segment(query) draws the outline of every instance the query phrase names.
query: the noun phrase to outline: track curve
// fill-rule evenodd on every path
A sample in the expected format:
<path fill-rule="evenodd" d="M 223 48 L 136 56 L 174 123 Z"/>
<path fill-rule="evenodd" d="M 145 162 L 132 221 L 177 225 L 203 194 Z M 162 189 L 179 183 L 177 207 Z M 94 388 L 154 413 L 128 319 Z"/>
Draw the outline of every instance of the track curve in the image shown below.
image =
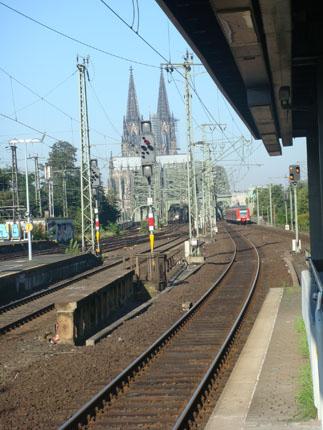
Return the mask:
<path fill-rule="evenodd" d="M 256 249 L 249 240 L 234 231 L 232 235 L 236 246 L 236 250 L 229 264 L 221 275 L 195 305 L 147 350 L 67 421 L 61 426 L 59 430 L 75 429 L 82 425 L 87 428 L 104 429 L 128 429 L 147 428 L 151 429 L 180 428 L 187 428 L 194 417 L 195 409 L 199 407 L 199 397 L 205 393 L 204 385 L 208 383 L 208 378 L 213 377 L 217 367 L 224 360 L 225 352 L 245 311 L 254 290 L 259 271 L 259 257 Z"/>

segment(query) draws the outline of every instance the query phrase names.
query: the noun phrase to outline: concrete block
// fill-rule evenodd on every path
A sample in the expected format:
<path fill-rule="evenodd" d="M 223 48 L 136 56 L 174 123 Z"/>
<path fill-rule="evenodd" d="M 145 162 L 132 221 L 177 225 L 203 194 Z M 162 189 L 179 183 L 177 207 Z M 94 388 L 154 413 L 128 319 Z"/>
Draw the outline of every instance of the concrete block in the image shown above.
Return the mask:
<path fill-rule="evenodd" d="M 188 256 L 187 259 L 188 264 L 203 264 L 205 261 L 205 257 L 203 256 Z"/>
<path fill-rule="evenodd" d="M 74 344 L 77 345 L 83 344 L 85 340 L 102 329 L 105 325 L 112 312 L 116 310 L 134 295 L 133 278 L 134 270 L 123 270 L 120 274 L 120 269 L 116 269 L 110 272 L 106 280 L 102 281 L 99 285 L 94 283 L 84 284 L 68 287 L 65 290 L 65 296 L 68 301 L 55 304 L 57 315 L 57 330 L 60 343 Z"/>

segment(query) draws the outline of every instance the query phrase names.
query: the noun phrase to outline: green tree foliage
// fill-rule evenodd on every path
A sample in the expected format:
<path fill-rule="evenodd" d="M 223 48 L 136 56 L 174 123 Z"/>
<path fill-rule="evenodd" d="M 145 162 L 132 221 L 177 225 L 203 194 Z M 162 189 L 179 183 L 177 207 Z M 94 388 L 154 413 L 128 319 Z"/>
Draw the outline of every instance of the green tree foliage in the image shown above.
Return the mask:
<path fill-rule="evenodd" d="M 99 212 L 100 222 L 103 227 L 107 227 L 110 223 L 115 223 L 120 216 L 120 212 L 117 206 L 117 201 L 115 195 L 112 193 L 105 194 L 102 188 L 98 189 Z"/>
<path fill-rule="evenodd" d="M 286 221 L 286 211 L 285 198 L 287 205 L 287 220 L 290 225 L 290 189 L 284 189 L 283 185 L 271 185 L 272 196 L 273 216 L 273 223 L 276 225 L 284 225 Z M 308 195 L 308 187 L 307 182 L 298 182 L 297 187 L 298 217 L 300 229 L 305 231 L 308 230 L 309 222 Z M 269 191 L 269 187 L 258 188 L 259 208 L 260 215 L 266 222 L 270 222 L 270 210 Z M 256 190 L 254 190 L 254 197 L 253 195 L 254 202 L 256 202 Z M 253 215 L 256 216 L 256 203 L 255 203 Z M 293 212 L 294 210 L 294 201 L 293 203 Z"/>
<path fill-rule="evenodd" d="M 12 214 L 10 210 L 5 210 L 5 208 L 11 207 L 13 203 L 12 186 L 12 174 L 11 167 L 7 166 L 9 167 L 0 168 L 0 208 L 2 208 L 0 215 L 1 219 L 5 220 L 11 218 Z M 26 208 L 26 193 L 25 172 L 22 171 L 18 172 L 18 182 L 19 200 L 19 204 L 21 208 Z M 30 206 L 32 215 L 37 216 L 37 209 L 35 203 L 34 173 L 28 173 L 29 185 L 29 194 Z M 24 215 L 25 210 L 22 210 L 22 215 Z"/>
<path fill-rule="evenodd" d="M 57 141 L 52 147 L 48 159 L 48 163 L 51 167 L 52 171 L 54 190 L 54 198 L 55 216 L 63 216 L 63 200 L 64 196 L 63 191 L 64 176 L 66 183 L 68 214 L 69 218 L 75 218 L 77 210 L 81 205 L 80 192 L 80 170 L 75 166 L 77 149 L 71 144 L 65 141 Z M 45 209 L 48 209 L 48 201 L 44 202 Z"/>

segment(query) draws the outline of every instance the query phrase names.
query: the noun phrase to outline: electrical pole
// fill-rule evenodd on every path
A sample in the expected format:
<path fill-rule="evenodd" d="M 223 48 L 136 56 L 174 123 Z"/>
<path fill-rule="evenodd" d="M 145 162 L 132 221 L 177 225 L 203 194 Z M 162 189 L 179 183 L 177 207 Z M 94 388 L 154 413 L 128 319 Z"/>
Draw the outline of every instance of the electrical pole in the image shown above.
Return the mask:
<path fill-rule="evenodd" d="M 81 214 L 82 236 L 82 251 L 84 252 L 88 251 L 95 252 L 95 241 L 94 224 L 93 203 L 91 181 L 91 171 L 90 162 L 91 158 L 90 153 L 90 143 L 89 132 L 88 111 L 86 85 L 86 74 L 88 76 L 87 66 L 88 64 L 88 58 L 83 58 L 83 63 L 78 62 L 77 67 L 79 71 L 79 86 L 80 108 L 80 129 L 81 151 L 81 167 L 80 171 L 81 181 Z"/>
<path fill-rule="evenodd" d="M 12 194 L 13 218 L 13 222 L 15 222 L 16 218 L 16 211 L 19 210 L 19 193 L 18 178 L 17 157 L 17 150 L 15 142 L 13 141 L 14 142 L 10 142 L 10 147 L 12 154 Z"/>
<path fill-rule="evenodd" d="M 54 191 L 52 173 L 53 175 L 52 168 L 50 165 L 46 163 L 45 165 L 44 172 L 45 179 L 47 183 L 48 191 L 48 205 L 49 217 L 52 218 L 55 216 L 54 211 Z"/>
<path fill-rule="evenodd" d="M 63 197 L 63 217 L 66 218 L 68 217 L 68 206 L 67 195 L 66 178 L 66 172 L 67 171 L 63 170 L 62 175 L 62 179 Z"/>
<path fill-rule="evenodd" d="M 34 155 L 36 156 L 29 157 L 29 158 L 34 160 L 35 174 L 35 205 L 39 207 L 38 208 L 39 216 L 42 217 L 42 205 L 41 201 L 40 184 L 39 166 L 38 159 L 39 159 L 38 155 Z"/>
<path fill-rule="evenodd" d="M 214 173 L 212 164 L 212 160 L 210 143 L 206 141 L 206 127 L 213 133 L 217 127 L 222 131 L 226 128 L 226 124 L 212 123 L 204 123 L 201 124 L 203 140 L 207 148 L 207 167 L 206 171 L 207 185 L 207 189 L 208 197 L 207 206 L 208 220 L 210 231 L 210 236 L 213 237 L 213 233 L 217 231 L 217 201 L 214 200 L 215 192 L 215 186 Z"/>
<path fill-rule="evenodd" d="M 257 207 L 257 223 L 259 226 L 260 221 L 259 216 L 259 194 L 258 187 L 256 187 L 256 195 L 257 203 L 256 201 Z"/>
<path fill-rule="evenodd" d="M 185 100 L 186 116 L 186 134 L 188 151 L 187 168 L 187 184 L 189 223 L 189 254 L 192 255 L 192 205 L 194 208 L 194 224 L 195 238 L 197 254 L 199 254 L 199 250 L 197 242 L 197 238 L 199 237 L 198 212 L 197 192 L 196 183 L 195 162 L 194 164 L 192 146 L 193 146 L 192 125 L 191 98 L 192 99 L 191 91 L 190 76 L 191 68 L 195 65 L 193 62 L 193 55 L 188 53 L 188 50 L 184 57 L 184 63 L 173 63 L 161 64 L 161 66 L 165 68 L 167 72 L 173 72 L 175 68 L 184 68 L 185 91 L 184 100 Z"/>
<path fill-rule="evenodd" d="M 27 210 L 25 215 L 27 219 L 25 226 L 25 231 L 27 232 L 28 246 L 28 260 L 31 261 L 32 259 L 32 235 L 31 233 L 33 228 L 32 221 L 31 223 L 32 218 L 30 210 L 29 191 L 28 165 L 27 150 L 27 144 L 32 143 L 42 143 L 44 139 L 45 135 L 43 135 L 42 139 L 14 139 L 9 142 L 10 145 L 16 145 L 17 143 L 21 143 L 25 145 L 25 172 L 26 194 L 26 208 Z"/>

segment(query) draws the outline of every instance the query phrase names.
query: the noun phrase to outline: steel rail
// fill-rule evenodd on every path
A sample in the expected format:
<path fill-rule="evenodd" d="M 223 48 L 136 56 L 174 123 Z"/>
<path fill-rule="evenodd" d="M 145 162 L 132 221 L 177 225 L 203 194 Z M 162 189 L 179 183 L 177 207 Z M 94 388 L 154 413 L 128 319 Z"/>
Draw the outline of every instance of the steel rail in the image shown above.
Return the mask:
<path fill-rule="evenodd" d="M 44 296 L 50 294 L 59 290 L 66 287 L 72 283 L 85 278 L 88 276 L 91 276 L 107 269 L 123 263 L 124 259 L 119 256 L 114 256 L 116 257 L 111 257 L 118 259 L 115 261 L 107 262 L 107 264 L 104 264 L 99 267 L 95 267 L 90 269 L 86 271 L 75 275 L 65 280 L 59 281 L 51 286 L 47 288 L 35 292 L 25 297 L 16 300 L 4 305 L 0 306 L 0 315 L 12 309 Z M 178 235 L 169 242 L 170 243 L 178 239 Z M 156 245 L 155 249 L 157 249 L 165 245 L 165 244 L 161 245 Z M 122 246 L 121 246 L 115 249 L 122 249 Z M 126 257 L 126 262 L 130 258 Z M 148 251 L 142 251 L 143 254 Z M 157 240 L 164 239 L 162 238 Z"/>
<path fill-rule="evenodd" d="M 109 264 L 94 268 L 73 277 L 67 280 L 61 281 L 57 284 L 45 290 L 40 291 L 11 303 L 0 308 L 0 316 L 9 311 L 51 294 L 56 292 L 72 284 L 88 277 L 92 277 L 101 272 L 123 263 L 123 259 L 119 258 L 118 260 Z M 31 312 L 19 318 L 0 327 L 0 336 L 6 334 L 6 333 L 39 316 L 54 309 L 55 303 L 48 303 L 48 304 L 37 309 L 35 309 Z M 157 245 L 155 249 L 161 248 L 166 246 L 166 250 L 179 245 L 179 243 L 173 244 L 171 243 L 179 240 L 178 236 L 169 241 L 167 244 L 163 244 Z M 187 239 L 183 238 L 180 243 Z M 141 252 L 146 254 L 147 250 Z M 127 260 L 129 260 L 128 256 Z"/>
<path fill-rule="evenodd" d="M 105 402 L 112 396 L 116 395 L 122 388 L 124 384 L 128 381 L 147 363 L 153 358 L 156 354 L 181 328 L 196 312 L 219 284 L 231 268 L 235 260 L 237 252 L 236 244 L 229 233 L 231 239 L 234 245 L 234 249 L 232 257 L 225 269 L 212 285 L 192 307 L 189 311 L 178 320 L 157 339 L 153 344 L 131 363 L 118 375 L 109 383 L 104 387 L 59 428 L 59 430 L 75 430 L 79 429 L 79 425 L 86 425 L 90 418 L 95 416 L 97 410 L 103 407 Z"/>
<path fill-rule="evenodd" d="M 230 347 L 230 345 L 247 309 L 254 291 L 259 274 L 260 266 L 260 260 L 258 251 L 253 243 L 247 237 L 243 236 L 251 245 L 255 250 L 257 258 L 257 268 L 255 276 L 249 293 L 241 310 L 234 323 L 221 348 L 212 362 L 208 370 L 201 381 L 184 409 L 178 418 L 172 430 L 181 430 L 189 428 L 192 421 L 194 421 L 194 414 L 198 409 L 198 407 L 201 402 L 201 396 L 209 390 L 210 381 L 218 368 L 220 367 L 220 364 L 226 353 Z"/>

